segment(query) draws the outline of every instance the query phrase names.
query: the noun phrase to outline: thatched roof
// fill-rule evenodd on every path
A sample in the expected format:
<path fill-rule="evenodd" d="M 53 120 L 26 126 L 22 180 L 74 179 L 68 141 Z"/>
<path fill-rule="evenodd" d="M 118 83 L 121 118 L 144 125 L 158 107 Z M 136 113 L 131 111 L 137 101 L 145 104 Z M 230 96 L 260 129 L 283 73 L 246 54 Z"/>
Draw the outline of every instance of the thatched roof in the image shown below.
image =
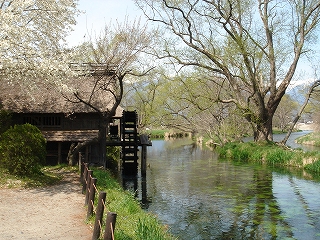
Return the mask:
<path fill-rule="evenodd" d="M 28 85 L 15 83 L 17 84 L 10 83 L 2 80 L 0 91 L 0 104 L 2 104 L 3 108 L 18 113 L 84 113 L 97 112 L 89 106 L 81 102 L 76 99 L 74 93 L 77 92 L 81 98 L 93 105 L 101 111 L 105 111 L 113 106 L 114 100 L 111 94 L 97 86 L 95 77 L 79 77 L 71 80 L 53 84 L 53 83 L 46 81 L 38 81 Z M 122 116 L 122 108 L 118 106 L 116 116 Z M 93 95 L 91 89 L 95 89 Z"/>

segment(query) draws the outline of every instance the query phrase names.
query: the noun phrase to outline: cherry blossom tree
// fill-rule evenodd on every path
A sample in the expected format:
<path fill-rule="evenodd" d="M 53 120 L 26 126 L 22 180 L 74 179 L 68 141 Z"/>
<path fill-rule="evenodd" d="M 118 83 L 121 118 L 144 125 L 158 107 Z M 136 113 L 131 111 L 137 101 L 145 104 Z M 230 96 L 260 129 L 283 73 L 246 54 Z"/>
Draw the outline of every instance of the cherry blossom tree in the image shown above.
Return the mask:
<path fill-rule="evenodd" d="M 64 48 L 65 38 L 72 29 L 71 27 L 76 23 L 75 16 L 79 13 L 76 0 L 61 0 L 57 1 L 51 0 L 2 0 L 0 3 L 0 21 L 1 25 L 0 32 L 0 81 L 5 80 L 12 82 L 19 81 L 20 85 L 28 81 L 28 85 L 37 79 L 42 79 L 62 73 L 68 69 L 65 59 L 65 52 Z"/>

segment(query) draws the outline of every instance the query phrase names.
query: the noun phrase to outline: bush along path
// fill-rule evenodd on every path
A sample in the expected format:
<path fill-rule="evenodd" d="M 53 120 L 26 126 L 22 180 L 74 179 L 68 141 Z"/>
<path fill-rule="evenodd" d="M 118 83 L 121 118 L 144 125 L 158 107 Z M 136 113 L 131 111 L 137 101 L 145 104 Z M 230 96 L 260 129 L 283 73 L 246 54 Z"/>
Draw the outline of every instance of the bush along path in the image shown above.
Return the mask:
<path fill-rule="evenodd" d="M 84 206 L 84 197 L 81 193 L 81 187 L 79 181 L 79 175 L 73 170 L 60 169 L 58 173 L 63 176 L 59 183 L 51 186 L 45 187 L 24 189 L 20 188 L 0 188 L 0 204 L 1 208 L 0 215 L 0 239 L 13 239 L 17 240 L 34 239 L 53 239 L 84 240 L 91 239 L 92 235 L 92 231 L 89 225 L 85 223 L 86 210 Z"/>

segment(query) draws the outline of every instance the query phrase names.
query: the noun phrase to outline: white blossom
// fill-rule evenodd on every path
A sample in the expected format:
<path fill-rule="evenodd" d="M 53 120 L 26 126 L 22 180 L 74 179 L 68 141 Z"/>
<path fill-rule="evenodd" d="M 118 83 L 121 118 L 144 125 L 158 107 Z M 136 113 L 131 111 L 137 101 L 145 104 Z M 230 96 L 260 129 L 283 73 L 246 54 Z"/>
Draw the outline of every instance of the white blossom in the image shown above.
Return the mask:
<path fill-rule="evenodd" d="M 36 79 L 47 79 L 55 75 L 61 74 L 67 69 L 65 65 L 65 49 L 64 51 L 65 38 L 72 29 L 71 27 L 76 23 L 75 17 L 78 13 L 76 0 L 2 0 L 0 3 L 0 21 L 1 25 L 0 32 L 0 82 L 4 79 L 8 81 L 19 81 L 20 84 L 27 82 L 28 84 Z"/>

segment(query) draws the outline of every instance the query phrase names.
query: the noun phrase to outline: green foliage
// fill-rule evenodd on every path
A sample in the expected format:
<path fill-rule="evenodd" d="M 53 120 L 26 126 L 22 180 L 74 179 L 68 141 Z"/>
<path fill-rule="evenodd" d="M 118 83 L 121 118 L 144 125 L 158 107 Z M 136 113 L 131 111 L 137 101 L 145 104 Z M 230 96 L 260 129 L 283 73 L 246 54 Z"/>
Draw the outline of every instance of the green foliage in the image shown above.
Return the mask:
<path fill-rule="evenodd" d="M 237 161 L 247 162 L 251 159 L 255 159 L 256 161 L 257 157 L 259 157 L 261 162 L 261 155 L 259 151 L 253 151 L 254 146 L 253 143 L 244 143 L 246 144 L 241 143 L 237 143 L 231 142 L 232 143 L 228 143 L 222 147 L 218 148 L 219 153 L 221 157 L 225 158 L 229 158 L 233 159 Z M 257 144 L 256 147 L 258 146 Z"/>
<path fill-rule="evenodd" d="M 0 144 L 0 162 L 1 166 L 8 170 L 10 174 L 15 174 L 21 176 L 29 176 L 33 174 L 37 174 L 41 173 L 41 166 L 45 163 L 46 151 L 46 142 L 39 129 L 33 125 L 27 124 L 22 125 L 16 125 L 12 127 L 5 132 L 1 135 Z"/>
<path fill-rule="evenodd" d="M 249 148 L 248 148 L 244 145 L 238 145 L 238 146 L 233 148 L 233 156 L 234 160 L 241 161 L 247 161 L 249 157 Z"/>
<path fill-rule="evenodd" d="M 155 218 L 145 217 L 144 217 L 140 219 L 139 218 L 138 223 L 137 229 L 136 231 L 137 239 L 152 240 L 160 240 L 167 239 L 166 236 L 163 235 L 163 229 L 159 228 L 159 224 L 157 220 Z"/>
<path fill-rule="evenodd" d="M 164 227 L 160 224 L 155 216 L 147 213 L 141 209 L 139 202 L 135 199 L 134 194 L 128 191 L 124 191 L 118 182 L 114 179 L 109 171 L 98 169 L 94 169 L 93 174 L 96 179 L 97 177 L 97 187 L 99 191 L 105 191 L 107 194 L 106 205 L 108 211 L 117 212 L 117 219 L 115 233 L 115 239 L 132 239 L 130 240 L 150 239 L 154 240 L 161 239 L 175 239 L 169 235 Z"/>
<path fill-rule="evenodd" d="M 116 146 L 107 146 L 106 151 L 106 155 L 108 163 L 108 168 L 111 169 L 117 169 L 118 163 L 119 158 L 120 160 L 120 152 L 121 148 Z"/>
<path fill-rule="evenodd" d="M 11 121 L 12 115 L 9 111 L 1 109 L 1 104 L 0 107 L 0 135 L 6 131 L 7 130 L 8 130 L 11 124 Z"/>

